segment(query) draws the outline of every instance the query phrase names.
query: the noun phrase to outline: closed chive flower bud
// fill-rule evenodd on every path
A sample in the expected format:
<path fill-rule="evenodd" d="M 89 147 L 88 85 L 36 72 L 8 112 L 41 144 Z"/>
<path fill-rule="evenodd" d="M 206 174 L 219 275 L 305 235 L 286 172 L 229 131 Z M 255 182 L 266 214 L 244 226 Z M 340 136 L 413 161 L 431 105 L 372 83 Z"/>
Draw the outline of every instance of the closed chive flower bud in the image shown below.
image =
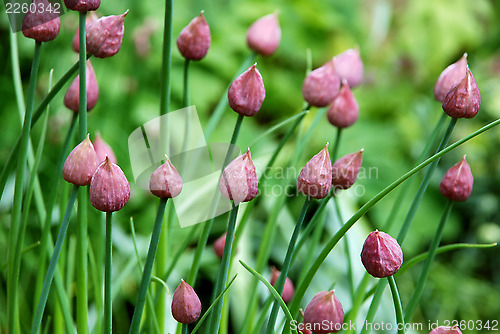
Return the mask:
<path fill-rule="evenodd" d="M 334 61 L 336 71 L 341 80 L 346 80 L 351 88 L 358 86 L 362 82 L 364 69 L 362 60 L 360 56 L 360 52 L 358 48 L 354 49 L 349 49 L 339 54 L 333 58 L 333 63 Z"/>
<path fill-rule="evenodd" d="M 104 58 L 111 57 L 119 51 L 121 46 L 124 33 L 124 17 L 128 14 L 128 10 L 123 14 L 103 17 L 91 23 L 87 28 L 86 34 L 87 42 L 87 51 L 89 54 L 99 58 Z"/>
<path fill-rule="evenodd" d="M 355 123 L 359 116 L 359 105 L 351 91 L 348 82 L 345 80 L 343 80 L 342 85 L 338 94 L 334 99 L 328 111 L 327 116 L 330 123 L 338 128 L 343 128 L 348 127 Z"/>
<path fill-rule="evenodd" d="M 25 15 L 22 22 L 22 32 L 25 37 L 33 39 L 37 42 L 47 42 L 56 38 L 60 30 L 60 20 L 56 9 L 46 0 L 32 0 L 28 11 Z M 34 7 L 35 11 L 32 11 L 32 7 Z M 43 7 L 43 10 L 38 10 Z"/>
<path fill-rule="evenodd" d="M 361 254 L 361 260 L 367 272 L 374 277 L 382 278 L 394 275 L 401 267 L 403 260 L 403 252 L 396 239 L 393 238 L 389 235 L 383 232 L 377 230 L 370 233 L 364 243 Z"/>
<path fill-rule="evenodd" d="M 452 118 L 472 118 L 478 113 L 481 102 L 480 92 L 475 79 L 469 68 L 467 68 L 465 77 L 457 84 L 451 88 L 445 97 L 442 107 L 445 112 Z"/>
<path fill-rule="evenodd" d="M 86 67 L 86 79 L 87 107 L 87 112 L 94 108 L 98 100 L 99 94 L 99 90 L 97 82 L 96 74 L 89 60 L 87 60 Z M 76 113 L 80 112 L 79 111 L 79 104 L 80 94 L 79 90 L 80 84 L 79 74 L 73 81 L 67 91 L 64 98 L 64 105 L 69 109 Z"/>
<path fill-rule="evenodd" d="M 285 283 L 282 295 L 282 298 L 285 303 L 289 303 L 292 299 L 294 295 L 295 289 L 293 283 L 289 277 L 286 277 Z M 270 282 L 273 287 L 280 276 L 281 272 L 274 267 L 272 269 L 272 274 Z"/>
<path fill-rule="evenodd" d="M 92 177 L 98 166 L 97 156 L 93 146 L 88 135 L 87 137 L 71 151 L 66 160 L 63 167 L 63 178 L 68 182 L 80 186 L 90 185 Z"/>
<path fill-rule="evenodd" d="M 332 289 L 332 291 L 323 291 L 316 294 L 306 307 L 304 314 L 304 322 L 307 328 L 316 334 L 325 334 L 338 332 L 341 329 L 344 318 L 344 313 L 343 308 L 340 302 Z"/>
<path fill-rule="evenodd" d="M 297 183 L 297 187 L 300 192 L 315 199 L 321 199 L 327 196 L 330 191 L 332 183 L 332 166 L 328 149 L 328 142 L 323 149 L 317 154 L 311 158 L 301 171 L 298 177 Z"/>
<path fill-rule="evenodd" d="M 362 148 L 360 151 L 353 153 L 347 155 L 339 159 L 334 163 L 332 165 L 332 184 L 335 189 L 349 189 L 355 182 L 358 176 L 359 172 L 362 162 L 362 154 L 364 150 Z"/>
<path fill-rule="evenodd" d="M 177 170 L 172 164 L 169 158 L 165 154 L 166 160 L 164 164 L 163 164 L 154 171 L 150 179 L 149 188 L 151 193 L 156 196 L 162 198 L 173 198 L 179 195 L 182 189 L 183 184 L 182 179 Z"/>
<path fill-rule="evenodd" d="M 89 191 L 91 204 L 97 209 L 104 212 L 112 212 L 120 210 L 125 206 L 130 196 L 130 188 L 129 183 L 123 172 L 118 165 L 113 163 L 106 157 L 105 161 L 100 164 L 92 177 Z"/>
<path fill-rule="evenodd" d="M 80 12 L 85 13 L 89 11 L 94 11 L 98 9 L 100 5 L 101 1 L 102 0 L 64 0 L 65 6 L 69 9 L 71 10 Z"/>
<path fill-rule="evenodd" d="M 255 64 L 254 64 L 232 82 L 228 90 L 228 98 L 229 106 L 237 113 L 244 116 L 254 116 L 260 109 L 265 98 L 265 89 L 262 77 Z"/>
<path fill-rule="evenodd" d="M 337 94 L 340 86 L 340 81 L 333 60 L 320 67 L 310 72 L 305 79 L 302 88 L 302 93 L 305 100 L 310 106 L 320 107 L 324 107 L 331 103 Z"/>
<path fill-rule="evenodd" d="M 462 334 L 462 333 L 458 327 L 456 325 L 452 327 L 450 326 L 440 326 L 432 330 L 429 334 Z"/>
<path fill-rule="evenodd" d="M 172 298 L 171 308 L 174 319 L 180 323 L 187 324 L 195 322 L 200 316 L 202 307 L 201 302 L 193 288 L 187 283 L 182 279 L 181 282 L 176 289 Z"/>
<path fill-rule="evenodd" d="M 249 201 L 256 197 L 258 188 L 258 182 L 255 167 L 251 158 L 250 148 L 247 152 L 236 158 L 230 162 L 223 172 L 219 184 L 219 189 L 224 197 L 237 203 Z"/>
<path fill-rule="evenodd" d="M 93 143 L 94 147 L 94 149 L 97 155 L 98 163 L 99 164 L 105 161 L 105 158 L 108 157 L 111 162 L 115 164 L 117 163 L 117 160 L 111 148 L 102 138 L 100 134 L 101 133 L 97 133 Z"/>
<path fill-rule="evenodd" d="M 223 254 L 225 248 L 225 244 L 227 233 L 228 232 L 226 232 L 215 241 L 213 245 L 213 249 L 218 258 L 222 260 Z"/>
<path fill-rule="evenodd" d="M 276 12 L 260 18 L 251 25 L 247 32 L 247 44 L 250 49 L 266 57 L 273 54 L 279 46 L 281 38 L 281 30 L 278 19 L 278 13 Z"/>
<path fill-rule="evenodd" d="M 79 53 L 79 28 L 77 28 L 72 43 L 72 49 L 77 53 Z M 88 13 L 86 17 L 86 27 L 89 27 L 90 24 L 98 20 L 97 14 L 96 13 L 92 11 L 93 12 Z"/>
<path fill-rule="evenodd" d="M 463 159 L 459 162 L 453 166 L 447 171 L 440 184 L 440 191 L 442 195 L 449 199 L 454 201 L 461 202 L 467 200 L 471 194 L 474 180 L 469 164 L 467 163 L 465 155 L 464 155 Z"/>
<path fill-rule="evenodd" d="M 206 21 L 202 11 L 199 16 L 195 17 L 187 26 L 182 29 L 177 40 L 177 45 L 181 54 L 185 59 L 192 60 L 200 60 L 205 57 L 209 49 L 211 42 L 211 35 L 209 26 Z"/>
<path fill-rule="evenodd" d="M 467 53 L 464 53 L 462 57 L 456 62 L 450 65 L 443 70 L 438 78 L 434 87 L 434 95 L 436 100 L 440 102 L 444 101 L 445 97 L 451 88 L 458 83 L 464 78 L 466 74 L 467 64 Z"/>

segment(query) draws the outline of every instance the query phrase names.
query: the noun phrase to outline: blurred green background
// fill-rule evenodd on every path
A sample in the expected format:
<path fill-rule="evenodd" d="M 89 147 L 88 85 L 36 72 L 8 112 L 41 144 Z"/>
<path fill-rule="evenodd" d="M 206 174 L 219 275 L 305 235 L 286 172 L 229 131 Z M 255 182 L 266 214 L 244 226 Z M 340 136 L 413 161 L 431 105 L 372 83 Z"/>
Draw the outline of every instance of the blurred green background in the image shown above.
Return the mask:
<path fill-rule="evenodd" d="M 470 66 L 482 94 L 482 105 L 477 118 L 459 121 L 451 140 L 455 141 L 500 116 L 500 2 L 493 0 L 292 0 L 272 1 L 186 0 L 174 2 L 173 40 L 185 25 L 203 9 L 212 33 L 212 45 L 205 59 L 191 64 L 191 100 L 205 125 L 224 90 L 249 52 L 245 41 L 246 29 L 259 17 L 278 10 L 282 33 L 281 45 L 273 57 L 256 59 L 266 87 L 266 99 L 258 115 L 245 121 L 237 144 L 244 148 L 271 126 L 299 112 L 302 105 L 301 86 L 305 74 L 307 49 L 311 52 L 314 69 L 346 49 L 359 46 L 365 67 L 365 82 L 353 91 L 360 105 L 360 120 L 344 132 L 340 148 L 341 156 L 364 147 L 364 167 L 377 167 L 378 176 L 359 180 L 363 193 L 347 193 L 340 197 L 346 218 L 381 189 L 412 167 L 442 112 L 441 105 L 433 99 L 433 84 L 442 70 L 467 52 Z M 89 133 L 99 132 L 112 147 L 125 174 L 132 180 L 127 141 L 129 134 L 140 125 L 158 115 L 164 3 L 160 1 L 103 0 L 98 12 L 100 16 L 130 11 L 125 20 L 125 35 L 122 48 L 113 58 L 92 60 L 99 84 L 100 96 L 96 107 L 88 116 Z M 455 205 L 442 242 L 492 243 L 500 241 L 500 175 L 499 130 L 494 128 L 444 157 L 438 167 L 403 247 L 406 259 L 427 250 L 444 208 L 445 199 L 439 194 L 438 185 L 446 170 L 465 154 L 475 177 L 473 194 L 467 202 Z M 437 257 L 414 321 L 419 322 L 453 320 L 500 320 L 500 250 L 496 249 L 455 251 Z M 129 216 L 134 218 L 141 250 L 145 255 L 156 208 L 153 198 L 132 184 L 132 198 L 124 210 L 116 215 L 115 261 L 117 272 L 128 270 L 115 304 L 115 313 L 129 316 L 140 274 L 137 268 L 127 266 L 134 253 L 130 237 Z M 0 10 L 0 119 L 2 138 L 0 145 L 0 166 L 5 161 L 21 127 L 15 99 L 10 56 L 8 19 L 3 5 Z M 54 68 L 54 77 L 58 79 L 77 58 L 70 45 L 79 20 L 74 12 L 62 16 L 60 36 L 43 47 L 37 93 L 39 102 L 47 90 L 49 69 Z M 72 114 L 62 104 L 63 94 L 59 94 L 50 107 L 48 142 L 40 168 L 41 189 L 48 189 L 51 175 Z M 351 306 L 342 287 L 346 285 L 343 249 L 339 244 L 325 263 L 306 296 L 307 301 L 318 291 L 328 289 L 334 282 L 346 310 Z M 397 190 L 379 204 L 350 232 L 356 278 L 362 277 L 363 269 L 358 257 L 364 239 L 370 230 L 382 226 L 397 195 Z M 283 257 L 293 222 L 298 214 L 299 199 L 290 199 L 280 220 L 279 234 L 271 260 L 278 264 Z M 253 261 L 269 205 L 261 205 L 250 223 L 239 251 Z M 297 165 L 298 169 L 328 141 L 333 142 L 336 131 L 324 117 Z M 183 61 L 174 43 L 172 59 L 172 111 L 181 107 Z M 0 205 L 0 252 L 6 254 L 13 184 L 9 183 Z M 207 297 L 219 262 L 209 250 L 203 259 L 198 289 Z M 17 33 L 23 88 L 28 88 L 33 42 Z M 211 140 L 218 142 L 228 142 L 237 115 L 228 108 Z M 398 279 L 404 306 L 410 297 L 421 267 L 417 266 Z M 254 157 L 272 152 L 286 126 L 251 150 Z M 196 239 L 168 285 L 173 289 L 189 268 Z M 40 226 L 34 208 L 29 224 L 26 245 L 37 240 Z M 295 150 L 296 141 L 292 140 L 280 155 L 278 164 L 286 164 Z M 37 253 L 25 255 L 23 271 L 29 273 L 37 267 Z M 396 235 L 411 200 L 409 195 L 390 234 Z M 378 314 L 381 319 L 393 320 L 393 308 L 389 299 Z M 92 210 L 89 237 L 102 226 L 101 217 Z M 240 324 L 241 308 L 231 307 L 231 319 L 234 333 Z M 318 111 L 313 109 L 307 116 L 300 131 L 307 131 Z M 224 231 L 224 220 L 215 225 L 211 240 Z M 27 288 L 34 277 L 22 274 L 20 283 Z M 236 285 L 234 295 L 244 298 L 244 284 Z M 327 227 L 326 240 L 338 227 L 334 221 Z M 297 278 L 301 270 L 299 262 L 291 271 L 291 279 Z M 5 323 L 6 312 L 3 301 L 0 305 L 0 322 Z M 173 241 L 186 232 L 175 226 Z M 5 300 L 5 281 L 3 277 L 0 300 Z M 39 126 L 34 126 L 33 143 L 40 134 Z M 54 234 L 60 217 L 59 212 L 54 218 Z M 117 333 L 128 325 L 124 323 L 116 325 Z M 27 289 L 23 295 L 31 301 L 33 297 Z M 416 181 L 411 188 L 413 194 L 418 186 Z M 75 232 L 70 228 L 70 243 Z M 471 330 L 463 333 L 487 333 Z"/>

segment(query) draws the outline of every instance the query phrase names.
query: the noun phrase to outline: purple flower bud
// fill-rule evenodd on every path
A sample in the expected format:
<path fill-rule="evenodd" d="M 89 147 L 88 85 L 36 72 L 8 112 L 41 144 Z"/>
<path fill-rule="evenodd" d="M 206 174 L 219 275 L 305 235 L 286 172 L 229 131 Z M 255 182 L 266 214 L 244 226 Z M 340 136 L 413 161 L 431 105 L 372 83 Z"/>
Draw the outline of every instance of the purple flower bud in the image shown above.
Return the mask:
<path fill-rule="evenodd" d="M 344 312 L 341 303 L 335 295 L 333 290 L 331 291 L 323 291 L 316 294 L 306 307 L 304 315 L 304 321 L 306 328 L 317 334 L 325 334 L 338 332 L 341 328 L 344 318 Z"/>
<path fill-rule="evenodd" d="M 328 149 L 328 142 L 323 149 L 317 154 L 311 158 L 301 171 L 298 177 L 297 184 L 298 190 L 304 194 L 317 199 L 321 199 L 327 196 L 331 188 L 332 182 L 332 166 Z"/>
<path fill-rule="evenodd" d="M 349 49 L 337 55 L 333 59 L 337 73 L 341 80 L 346 80 L 351 88 L 358 86 L 363 80 L 363 63 L 361 58 L 360 53 L 358 48 L 354 49 Z"/>
<path fill-rule="evenodd" d="M 89 26 L 92 23 L 98 20 L 98 17 L 96 13 L 92 11 L 93 12 L 88 13 L 86 17 L 86 31 Z M 79 28 L 77 28 L 72 43 L 72 49 L 77 53 L 79 53 Z"/>
<path fill-rule="evenodd" d="M 276 12 L 260 18 L 251 25 L 247 32 L 247 43 L 249 48 L 262 55 L 267 57 L 273 54 L 279 46 L 281 38 L 281 31 L 278 19 L 278 13 Z"/>
<path fill-rule="evenodd" d="M 56 38 L 60 30 L 60 20 L 56 9 L 46 0 L 32 0 L 28 11 L 25 15 L 22 22 L 22 32 L 25 37 L 34 39 L 37 42 L 47 42 Z M 32 10 L 34 6 L 34 12 Z"/>
<path fill-rule="evenodd" d="M 201 309 L 202 307 L 201 302 L 193 288 L 187 283 L 182 279 L 181 282 L 176 289 L 172 298 L 171 308 L 174 319 L 180 323 L 187 324 L 192 323 L 198 319 L 201 313 Z"/>
<path fill-rule="evenodd" d="M 445 98 L 442 107 L 445 112 L 452 118 L 473 118 L 478 112 L 480 107 L 481 101 L 480 91 L 479 90 L 475 79 L 469 68 L 467 68 L 465 77 L 457 84 L 450 89 Z"/>
<path fill-rule="evenodd" d="M 403 260 L 403 252 L 396 239 L 393 238 L 389 235 L 383 232 L 377 230 L 370 233 L 364 243 L 361 254 L 361 260 L 367 272 L 374 277 L 382 278 L 394 275 L 398 271 L 402 264 Z"/>
<path fill-rule="evenodd" d="M 87 42 L 87 52 L 92 55 L 99 58 L 105 58 L 110 57 L 117 53 L 120 49 L 124 33 L 124 17 L 128 14 L 128 10 L 123 14 L 103 17 L 91 23 L 87 28 L 86 34 Z"/>
<path fill-rule="evenodd" d="M 225 248 L 225 244 L 227 233 L 228 232 L 226 232 L 215 241 L 213 245 L 213 249 L 218 258 L 222 260 L 223 254 Z"/>
<path fill-rule="evenodd" d="M 183 57 L 189 60 L 200 60 L 205 57 L 209 49 L 211 42 L 211 36 L 210 29 L 203 15 L 203 10 L 199 16 L 195 17 L 187 26 L 183 28 L 177 39 L 177 45 L 180 52 Z"/>
<path fill-rule="evenodd" d="M 183 184 L 182 179 L 177 170 L 172 164 L 169 158 L 166 155 L 166 160 L 164 164 L 163 164 L 154 171 L 150 179 L 149 188 L 151 193 L 156 196 L 162 198 L 173 198 L 179 195 L 182 189 Z"/>
<path fill-rule="evenodd" d="M 102 0 L 64 0 L 65 5 L 68 9 L 85 13 L 89 11 L 94 11 L 98 9 L 100 5 L 101 1 Z"/>
<path fill-rule="evenodd" d="M 282 298 L 285 303 L 289 303 L 292 299 L 294 295 L 295 289 L 293 283 L 289 277 L 286 277 L 285 283 L 283 291 Z M 280 276 L 281 272 L 274 267 L 272 269 L 272 276 L 270 281 L 271 285 L 273 285 L 274 286 Z"/>
<path fill-rule="evenodd" d="M 229 106 L 236 112 L 244 116 L 254 116 L 260 109 L 265 98 L 265 89 L 262 77 L 255 64 L 254 64 L 232 82 L 228 90 L 228 98 Z"/>
<path fill-rule="evenodd" d="M 97 157 L 96 153 L 88 135 L 87 137 L 71 151 L 66 160 L 63 167 L 63 177 L 66 181 L 75 185 L 81 186 L 90 185 L 92 177 L 98 166 Z"/>
<path fill-rule="evenodd" d="M 258 183 L 255 167 L 251 158 L 250 148 L 247 152 L 231 161 L 223 172 L 219 184 L 219 189 L 224 197 L 237 203 L 250 201 L 257 195 Z"/>
<path fill-rule="evenodd" d="M 330 123 L 335 126 L 339 128 L 343 128 L 348 127 L 355 123 L 359 116 L 359 105 L 351 91 L 348 82 L 345 80 L 343 80 L 342 85 L 338 94 L 334 99 L 328 111 L 327 116 Z"/>
<path fill-rule="evenodd" d="M 320 107 L 324 107 L 331 103 L 337 94 L 340 86 L 340 80 L 333 61 L 329 61 L 328 63 L 314 70 L 307 75 L 302 86 L 302 93 L 305 100 L 310 106 Z"/>
<path fill-rule="evenodd" d="M 106 157 L 105 161 L 100 164 L 92 177 L 89 191 L 91 204 L 97 209 L 104 212 L 112 212 L 120 210 L 124 207 L 130 197 L 130 188 L 129 183 L 123 172 L 118 165 L 113 163 Z"/>
<path fill-rule="evenodd" d="M 362 148 L 360 151 L 353 153 L 347 155 L 337 160 L 332 166 L 332 184 L 335 189 L 349 189 L 355 182 L 358 176 L 359 172 L 362 162 L 362 154 L 364 150 Z"/>
<path fill-rule="evenodd" d="M 95 72 L 89 60 L 87 60 L 86 76 L 87 98 L 87 112 L 93 109 L 96 104 L 98 100 L 99 94 L 99 90 L 98 86 Z M 64 98 L 64 105 L 69 109 L 76 113 L 80 112 L 79 111 L 80 92 L 79 91 L 80 79 L 78 75 L 73 81 L 68 90 Z"/>
<path fill-rule="evenodd" d="M 458 327 L 456 325 L 452 327 L 450 326 L 440 326 L 432 330 L 429 334 L 462 334 L 462 333 Z"/>
<path fill-rule="evenodd" d="M 469 164 L 467 163 L 465 155 L 464 155 L 463 159 L 459 162 L 453 166 L 447 171 L 440 184 L 440 191 L 442 195 L 451 200 L 459 202 L 462 202 L 466 200 L 470 197 L 472 191 L 474 178 L 473 177 Z"/>
<path fill-rule="evenodd" d="M 466 74 L 467 64 L 467 53 L 463 53 L 465 54 L 456 62 L 450 65 L 443 70 L 438 78 L 434 87 L 434 94 L 436 101 L 443 102 L 447 94 L 452 87 L 457 84 L 464 78 Z"/>
<path fill-rule="evenodd" d="M 116 164 L 117 160 L 110 146 L 104 141 L 99 133 L 97 133 L 93 143 L 95 152 L 96 151 L 98 164 L 99 164 L 105 161 L 106 155 L 112 163 Z"/>

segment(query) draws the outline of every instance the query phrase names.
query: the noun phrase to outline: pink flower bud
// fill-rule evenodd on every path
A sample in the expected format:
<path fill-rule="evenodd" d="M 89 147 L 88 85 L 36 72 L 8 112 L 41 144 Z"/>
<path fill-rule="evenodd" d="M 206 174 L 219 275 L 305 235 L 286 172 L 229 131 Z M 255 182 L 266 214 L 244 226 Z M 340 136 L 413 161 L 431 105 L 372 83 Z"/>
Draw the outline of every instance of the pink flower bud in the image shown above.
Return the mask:
<path fill-rule="evenodd" d="M 463 159 L 459 162 L 453 166 L 447 171 L 440 184 L 440 191 L 442 195 L 449 199 L 454 201 L 461 202 L 467 200 L 471 194 L 474 180 L 469 164 L 467 163 L 465 155 L 464 155 Z"/>
<path fill-rule="evenodd" d="M 213 249 L 218 258 L 222 260 L 223 254 L 225 248 L 225 244 L 227 233 L 228 232 L 226 232 L 215 241 L 213 245 Z"/>
<path fill-rule="evenodd" d="M 374 277 L 382 278 L 394 275 L 398 271 L 402 264 L 403 260 L 403 252 L 396 239 L 393 238 L 389 235 L 383 232 L 377 230 L 370 233 L 364 243 L 361 254 L 361 260 L 367 272 Z"/>
<path fill-rule="evenodd" d="M 98 9 L 100 5 L 101 1 L 102 0 L 64 0 L 65 5 L 68 9 L 85 13 L 89 11 L 94 11 Z"/>
<path fill-rule="evenodd" d="M 86 31 L 89 26 L 92 23 L 98 20 L 97 14 L 96 13 L 92 11 L 93 12 L 89 12 L 86 17 Z M 79 53 L 79 28 L 77 28 L 72 43 L 72 49 L 77 53 Z"/>
<path fill-rule="evenodd" d="M 331 189 L 332 181 L 332 166 L 328 149 L 328 142 L 323 149 L 317 154 L 311 158 L 301 171 L 298 177 L 297 183 L 297 187 L 300 192 L 313 198 L 320 199 L 326 197 Z"/>
<path fill-rule="evenodd" d="M 201 302 L 193 288 L 187 283 L 182 279 L 181 282 L 176 289 L 172 298 L 171 308 L 174 319 L 180 323 L 187 324 L 192 323 L 198 319 L 201 313 L 201 309 L 202 307 Z"/>
<path fill-rule="evenodd" d="M 99 58 L 104 58 L 111 57 L 119 51 L 121 46 L 124 33 L 124 17 L 128 14 L 128 10 L 123 14 L 103 17 L 88 25 L 86 33 L 87 43 L 87 52 L 92 55 Z"/>
<path fill-rule="evenodd" d="M 458 327 L 456 325 L 452 327 L 448 326 L 440 326 L 432 330 L 429 334 L 462 334 L 462 333 Z"/>
<path fill-rule="evenodd" d="M 255 64 L 248 69 L 233 81 L 228 90 L 228 98 L 229 106 L 236 112 L 244 116 L 254 116 L 260 109 L 266 94 L 262 77 Z"/>
<path fill-rule="evenodd" d="M 166 155 L 166 160 L 164 164 L 163 164 L 154 171 L 150 179 L 149 188 L 151 193 L 156 196 L 162 198 L 173 198 L 179 195 L 182 189 L 183 184 L 182 179 L 177 170 L 172 164 L 169 158 Z"/>
<path fill-rule="evenodd" d="M 183 28 L 177 39 L 177 45 L 180 52 L 183 57 L 189 60 L 200 60 L 205 57 L 209 49 L 211 42 L 211 36 L 210 29 L 203 15 L 203 10 L 199 16 L 195 17 L 187 26 Z"/>
<path fill-rule="evenodd" d="M 219 189 L 224 197 L 237 203 L 250 201 L 257 195 L 258 183 L 255 167 L 251 158 L 250 148 L 247 152 L 231 161 L 223 172 L 219 184 Z"/>
<path fill-rule="evenodd" d="M 353 153 L 347 155 L 337 160 L 332 166 L 332 184 L 335 189 L 348 189 L 354 184 L 357 179 L 362 162 L 362 154 L 364 150 L 362 148 L 360 151 Z"/>
<path fill-rule="evenodd" d="M 100 164 L 92 177 L 89 191 L 91 204 L 97 209 L 104 212 L 112 212 L 120 210 L 125 206 L 130 196 L 130 188 L 129 183 L 123 172 L 118 165 L 113 163 L 106 157 L 105 161 Z"/>
<path fill-rule="evenodd" d="M 443 102 L 447 94 L 452 87 L 457 84 L 464 78 L 466 74 L 467 64 L 467 53 L 463 53 L 465 54 L 456 62 L 450 65 L 443 70 L 438 78 L 434 87 L 434 94 L 436 101 Z"/>
<path fill-rule="evenodd" d="M 310 106 L 320 107 L 324 107 L 331 103 L 337 94 L 340 86 L 340 80 L 333 61 L 329 61 L 328 63 L 314 70 L 307 75 L 302 86 L 302 93 L 305 100 Z"/>
<path fill-rule="evenodd" d="M 473 118 L 478 112 L 480 107 L 481 101 L 480 91 L 479 90 L 475 79 L 469 68 L 467 68 L 465 77 L 457 84 L 451 88 L 445 97 L 442 107 L 445 112 L 452 118 Z"/>
<path fill-rule="evenodd" d="M 98 100 L 99 94 L 99 90 L 98 86 L 95 72 L 89 60 L 87 60 L 86 76 L 87 98 L 87 112 L 93 109 L 96 104 Z M 79 90 L 80 84 L 79 74 L 73 81 L 68 90 L 64 98 L 64 105 L 69 109 L 76 113 L 80 112 L 79 111 L 80 94 Z"/>
<path fill-rule="evenodd" d="M 328 111 L 327 116 L 330 123 L 335 126 L 339 128 L 343 128 L 348 127 L 355 123 L 359 116 L 359 105 L 351 91 L 348 82 L 345 80 L 343 80 L 342 85 L 338 94 L 334 99 Z"/>
<path fill-rule="evenodd" d="M 316 294 L 306 307 L 304 315 L 304 321 L 306 328 L 317 334 L 325 334 L 338 332 L 341 328 L 344 318 L 344 314 L 342 306 L 340 302 L 333 291 L 323 291 Z"/>
<path fill-rule="evenodd" d="M 28 11 L 25 15 L 22 22 L 22 32 L 25 37 L 34 39 L 37 42 L 47 42 L 56 38 L 60 30 L 60 20 L 56 9 L 46 0 L 32 0 Z M 34 7 L 34 11 L 32 11 L 32 7 Z"/>
<path fill-rule="evenodd" d="M 92 176 L 96 170 L 98 165 L 96 153 L 88 135 L 87 137 L 71 151 L 66 160 L 63 167 L 63 177 L 66 181 L 75 185 L 82 186 L 89 185 L 91 182 Z"/>
<path fill-rule="evenodd" d="M 295 290 L 294 287 L 293 283 L 289 277 L 286 277 L 285 283 L 282 295 L 282 299 L 287 303 L 291 301 L 294 295 Z M 271 285 L 273 285 L 274 286 L 280 276 L 281 272 L 274 267 L 272 269 L 272 276 L 270 281 Z"/>
<path fill-rule="evenodd" d="M 112 163 L 116 164 L 117 160 L 110 146 L 104 141 L 99 133 L 97 133 L 93 143 L 94 147 L 94 149 L 97 155 L 98 163 L 99 164 L 105 161 L 106 155 Z"/>
<path fill-rule="evenodd" d="M 250 49 L 264 56 L 269 56 L 273 54 L 279 46 L 281 38 L 281 31 L 278 19 L 278 13 L 273 13 L 260 18 L 251 25 L 247 32 L 247 43 Z"/>
<path fill-rule="evenodd" d="M 360 53 L 358 48 L 354 49 L 349 49 L 337 55 L 333 59 L 337 73 L 341 80 L 346 80 L 351 88 L 358 86 L 363 80 L 363 63 L 361 58 Z"/>

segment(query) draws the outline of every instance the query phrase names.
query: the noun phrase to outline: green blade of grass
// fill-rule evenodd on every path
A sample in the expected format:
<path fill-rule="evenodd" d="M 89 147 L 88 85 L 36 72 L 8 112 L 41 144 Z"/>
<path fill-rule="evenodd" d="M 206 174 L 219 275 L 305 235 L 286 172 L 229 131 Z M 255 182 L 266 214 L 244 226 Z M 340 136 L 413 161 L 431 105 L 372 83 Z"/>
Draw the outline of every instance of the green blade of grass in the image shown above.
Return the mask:
<path fill-rule="evenodd" d="M 396 321 L 398 329 L 398 334 L 404 334 L 405 332 L 405 320 L 403 314 L 403 310 L 401 301 L 399 293 L 396 282 L 394 278 L 394 276 L 391 276 L 387 278 L 390 286 L 394 304 L 396 317 Z"/>

